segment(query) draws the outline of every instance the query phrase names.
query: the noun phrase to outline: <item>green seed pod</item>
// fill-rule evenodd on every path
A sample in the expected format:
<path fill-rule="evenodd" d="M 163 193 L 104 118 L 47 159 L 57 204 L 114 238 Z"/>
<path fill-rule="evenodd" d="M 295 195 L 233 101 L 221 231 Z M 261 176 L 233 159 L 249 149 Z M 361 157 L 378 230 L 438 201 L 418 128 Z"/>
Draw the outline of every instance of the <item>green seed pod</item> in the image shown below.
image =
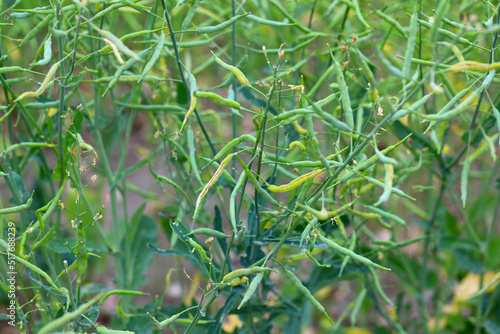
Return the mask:
<path fill-rule="evenodd" d="M 472 44 L 469 40 L 454 33 L 450 31 L 440 28 L 437 29 L 437 30 L 439 34 L 457 43 L 465 44 L 466 45 L 470 45 Z M 433 26 L 434 25 L 430 23 L 424 20 L 423 20 L 416 18 L 417 22 L 422 26 L 431 30 Z M 412 19 L 418 15 L 414 13 L 412 16 Z"/>
<path fill-rule="evenodd" d="M 313 306 L 326 316 L 329 321 L 333 324 L 334 324 L 333 320 L 331 319 L 322 305 L 302 283 L 299 278 L 298 278 L 290 271 L 280 264 L 285 273 L 285 275 L 292 284 L 296 287 L 300 294 L 301 294 L 309 300 Z"/>
<path fill-rule="evenodd" d="M 246 17 L 252 21 L 262 24 L 272 26 L 282 27 L 285 26 L 294 26 L 297 24 L 295 23 L 288 23 L 276 21 L 269 20 L 258 17 L 252 14 L 251 14 Z"/>
<path fill-rule="evenodd" d="M 404 56 L 404 61 L 403 65 L 402 74 L 404 80 L 408 79 L 410 76 L 411 63 L 411 59 L 413 56 L 416 44 L 416 40 L 418 29 L 418 24 L 416 12 L 416 8 L 414 8 L 414 12 L 411 18 L 410 23 L 409 32 L 409 36 L 407 40 L 407 43 Z"/>
<path fill-rule="evenodd" d="M 369 5 L 374 11 L 374 13 L 380 17 L 385 21 L 394 27 L 394 29 L 400 33 L 403 37 L 407 38 L 407 37 L 401 25 L 394 19 L 390 16 L 377 9 L 370 4 Z"/>
<path fill-rule="evenodd" d="M 248 15 L 250 15 L 250 13 L 247 13 L 235 16 L 228 20 L 220 24 L 213 26 L 211 26 L 203 27 L 197 30 L 197 33 L 202 34 L 206 34 L 220 31 L 225 29 L 229 27 L 235 22 Z"/>
<path fill-rule="evenodd" d="M 188 243 L 196 250 L 200 257 L 204 262 L 210 263 L 210 260 L 207 255 L 203 247 L 196 242 L 191 238 L 188 238 Z"/>
<path fill-rule="evenodd" d="M 52 57 L 52 41 L 50 36 L 44 43 L 44 57 L 35 63 L 31 64 L 32 67 L 45 65 L 49 63 Z"/>
<path fill-rule="evenodd" d="M 456 94 L 446 105 L 435 114 L 435 116 L 441 115 L 447 113 L 456 103 L 467 95 L 470 91 L 472 87 L 469 87 L 465 89 Z M 437 121 L 431 121 L 428 127 L 424 132 L 425 135 L 434 125 L 435 125 Z M 429 118 L 426 117 L 431 115 L 423 115 L 421 116 L 425 119 L 423 122 Z"/>
<path fill-rule="evenodd" d="M 309 213 L 314 217 L 320 221 L 324 221 L 328 219 L 329 217 L 328 212 L 324 208 L 321 210 L 320 211 L 316 210 L 315 209 L 297 202 L 296 205 L 305 210 Z"/>
<path fill-rule="evenodd" d="M 357 238 L 357 234 L 353 230 L 352 237 L 350 242 L 349 249 L 351 251 L 353 251 L 356 244 Z M 339 273 L 339 277 L 341 277 L 342 273 L 350 258 L 351 257 L 347 256 L 343 259 Z M 346 235 L 345 234 L 345 230 L 342 232 L 344 237 L 347 239 Z M 339 227 L 343 225 L 341 221 L 339 221 Z"/>
<path fill-rule="evenodd" d="M 141 61 L 148 55 L 151 50 L 152 49 L 145 49 L 138 54 L 131 58 L 117 69 L 112 79 L 109 83 L 106 89 L 102 95 L 103 96 L 106 94 L 109 89 L 113 88 L 116 83 L 125 71 L 129 69 L 133 66 L 140 61 Z M 134 78 L 134 80 L 138 80 L 136 79 Z"/>
<path fill-rule="evenodd" d="M 19 66 L 8 66 L 6 67 L 1 67 L 0 70 L 0 74 L 4 74 L 20 72 L 24 72 L 27 70 Z"/>
<path fill-rule="evenodd" d="M 236 197 L 238 193 L 243 186 L 247 179 L 246 174 L 242 173 L 239 178 L 238 181 L 232 191 L 230 197 L 230 219 L 233 230 L 233 233 L 237 233 L 236 239 L 240 242 L 243 240 L 244 234 L 244 228 L 240 231 L 238 231 L 236 221 L 237 223 L 236 210 Z M 241 231 L 243 231 L 243 236 L 240 236 Z"/>
<path fill-rule="evenodd" d="M 246 86 L 250 86 L 249 80 L 246 77 L 237 67 L 227 64 L 224 62 L 211 51 L 213 56 L 215 57 L 215 62 L 221 66 L 222 67 L 232 72 L 241 83 Z"/>
<path fill-rule="evenodd" d="M 254 186 L 258 193 L 263 196 L 264 199 L 271 205 L 279 207 L 280 205 L 267 191 L 263 189 L 259 182 L 256 179 L 252 173 L 238 155 L 236 155 L 244 169 L 244 171 L 248 179 Z"/>
<path fill-rule="evenodd" d="M 158 322 L 155 318 L 151 316 L 149 312 L 147 312 L 147 314 L 150 318 L 150 319 L 158 330 L 159 330 L 173 323 L 180 315 L 180 313 L 174 315 L 160 322 Z"/>
<path fill-rule="evenodd" d="M 232 108 L 239 110 L 241 110 L 241 106 L 238 102 L 228 99 L 226 99 L 219 95 L 215 93 L 209 92 L 196 91 L 193 95 L 199 98 L 203 98 L 208 99 L 222 106 L 224 106 Z"/>
<path fill-rule="evenodd" d="M 244 227 L 242 227 L 238 232 L 236 236 L 236 240 L 239 242 L 242 242 L 243 241 L 245 236 L 245 232 L 246 228 Z"/>
<path fill-rule="evenodd" d="M 373 206 L 367 205 L 366 204 L 366 208 L 375 213 L 378 214 L 384 218 L 390 219 L 391 220 L 408 229 L 408 228 L 405 221 L 399 217 L 386 211 L 380 209 Z"/>
<path fill-rule="evenodd" d="M 228 238 L 230 237 L 222 232 L 208 228 L 200 228 L 196 229 L 185 235 L 188 236 L 195 234 L 201 234 L 206 235 L 212 237 L 224 239 L 222 238 Z"/>
<path fill-rule="evenodd" d="M 392 193 L 392 184 L 394 172 L 392 164 L 384 164 L 386 170 L 385 179 L 384 191 L 377 202 L 373 205 L 376 206 L 386 202 L 389 198 L 391 193 Z"/>
<path fill-rule="evenodd" d="M 429 99 L 433 94 L 433 92 L 429 93 L 431 94 L 426 95 L 419 100 L 414 103 L 410 107 L 401 109 L 402 110 L 397 111 L 391 116 L 390 121 L 394 121 L 407 115 L 415 112 L 423 106 Z"/>
<path fill-rule="evenodd" d="M 324 119 L 324 120 L 335 128 L 341 131 L 349 132 L 353 130 L 346 124 L 338 120 L 332 115 L 322 110 L 316 103 L 312 102 L 308 96 L 304 95 L 303 94 L 304 97 L 313 108 L 320 117 Z"/>
<path fill-rule="evenodd" d="M 106 292 L 104 295 L 99 301 L 99 306 L 102 305 L 107 298 L 112 295 L 125 295 L 138 296 L 149 295 L 149 293 L 145 293 L 145 292 L 130 290 L 117 289 Z"/>
<path fill-rule="evenodd" d="M 345 255 L 349 256 L 358 261 L 369 266 L 373 266 L 384 270 L 391 270 L 388 268 L 386 268 L 377 264 L 373 262 L 367 258 L 359 255 L 350 250 L 339 245 L 332 240 L 329 239 L 320 234 L 318 237 L 321 241 L 327 244 L 327 245 Z"/>
<path fill-rule="evenodd" d="M 349 93 L 348 94 L 348 90 L 341 66 L 335 58 L 330 49 L 331 57 L 333 64 L 334 68 L 337 78 L 337 84 L 339 85 L 340 95 L 341 95 L 342 107 L 344 111 L 348 128 L 353 130 L 354 126 L 354 120 Z"/>
<path fill-rule="evenodd" d="M 274 120 L 279 121 L 283 121 L 288 120 L 294 116 L 298 116 L 302 117 L 307 114 L 311 114 L 316 112 L 314 110 L 303 108 L 299 108 L 301 109 L 296 109 L 281 113 L 274 118 Z"/>
<path fill-rule="evenodd" d="M 21 47 L 25 45 L 35 37 L 42 32 L 42 31 L 49 23 L 49 22 L 53 20 L 55 15 L 54 14 L 50 14 L 45 16 L 43 20 L 35 27 L 28 32 L 23 39 L 19 45 L 19 47 Z"/>
<path fill-rule="evenodd" d="M 12 207 L 0 209 L 0 214 L 7 214 L 20 212 L 29 208 L 31 205 L 33 201 L 33 197 L 34 191 L 33 191 L 30 197 L 26 203 L 24 204 Z"/>
<path fill-rule="evenodd" d="M 375 286 L 375 289 L 385 302 L 392 306 L 394 306 L 394 305 L 384 292 L 380 284 L 379 280 L 375 271 L 376 270 L 371 267 L 369 267 L 370 272 L 373 279 L 373 282 Z"/>
<path fill-rule="evenodd" d="M 264 272 L 261 272 L 256 275 L 250 284 L 241 302 L 238 307 L 238 310 L 253 296 L 261 282 L 264 276 Z"/>
<path fill-rule="evenodd" d="M 144 69 L 138 81 L 140 83 L 143 79 L 146 76 L 156 63 L 161 55 L 165 41 L 165 34 L 163 30 L 162 29 L 159 39 L 152 56 L 151 58 L 144 68 Z"/>
<path fill-rule="evenodd" d="M 271 268 L 265 267 L 251 267 L 253 268 L 248 268 L 235 270 L 227 274 L 223 277 L 222 283 L 228 283 L 237 278 L 244 276 L 248 276 L 262 272 L 271 271 L 276 271 Z"/>
<path fill-rule="evenodd" d="M 245 141 L 255 145 L 256 139 L 254 136 L 248 134 L 244 134 L 239 137 L 232 140 L 221 149 L 209 163 L 210 165 L 212 161 L 216 161 L 220 159 L 227 154 L 234 148 L 238 146 L 240 144 Z"/>

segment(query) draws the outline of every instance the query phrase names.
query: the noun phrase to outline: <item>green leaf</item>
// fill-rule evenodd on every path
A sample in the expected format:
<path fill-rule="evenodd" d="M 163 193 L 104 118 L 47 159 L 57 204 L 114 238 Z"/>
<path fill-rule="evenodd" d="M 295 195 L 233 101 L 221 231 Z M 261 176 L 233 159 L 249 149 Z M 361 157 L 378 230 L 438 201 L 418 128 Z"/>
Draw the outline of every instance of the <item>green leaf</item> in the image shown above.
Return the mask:
<path fill-rule="evenodd" d="M 497 121 L 494 115 L 488 117 L 482 122 L 481 126 L 486 134 L 494 127 Z M 475 148 L 477 148 L 484 138 L 483 132 L 479 131 L 477 131 L 471 142 L 471 145 Z M 466 130 L 465 133 L 461 136 L 461 140 L 464 142 L 468 141 L 466 140 L 468 135 Z"/>
<path fill-rule="evenodd" d="M 73 247 L 76 243 L 76 238 L 55 238 L 49 240 L 43 247 L 57 254 L 65 254 L 71 252 L 69 247 Z M 90 240 L 86 240 L 85 244 L 88 251 L 95 253 L 104 252 L 108 252 L 108 248 L 95 241 Z"/>
<path fill-rule="evenodd" d="M 177 88 L 177 104 L 182 105 L 180 106 L 188 104 L 189 98 L 186 90 L 184 86 L 181 82 L 178 82 L 176 86 Z"/>
<path fill-rule="evenodd" d="M 214 206 L 214 210 L 215 214 L 214 216 L 213 223 L 214 229 L 220 232 L 224 232 L 222 226 L 222 217 L 219 209 L 218 206 Z M 216 238 L 216 239 L 220 246 L 224 254 L 225 252 L 226 254 L 228 247 L 227 242 L 225 238 Z M 227 260 L 227 264 L 229 271 L 232 271 L 232 262 L 230 257 L 228 257 Z"/>
<path fill-rule="evenodd" d="M 98 303 L 95 303 L 89 308 L 79 317 L 78 322 L 79 324 L 85 328 L 93 327 L 98 318 L 99 314 L 99 307 Z M 85 304 L 81 302 L 79 302 L 79 306 Z"/>
<path fill-rule="evenodd" d="M 28 200 L 31 194 L 26 191 L 23 179 L 19 175 L 16 171 L 11 171 L 6 178 L 12 187 L 14 197 L 9 200 L 9 204 L 12 206 L 22 205 Z"/>
<path fill-rule="evenodd" d="M 500 323 L 499 319 L 488 319 L 484 322 L 483 326 L 487 333 L 488 334 L 500 334 Z"/>
<path fill-rule="evenodd" d="M 57 291 L 52 287 L 44 284 L 34 276 L 32 272 L 27 268 L 26 267 L 26 271 L 30 279 L 37 284 L 51 295 L 55 297 L 59 302 L 64 303 L 67 301 L 67 296 Z"/>
<path fill-rule="evenodd" d="M 188 252 L 184 252 L 172 250 L 161 250 L 156 247 L 156 246 L 149 244 L 148 243 L 148 248 L 153 252 L 156 254 L 164 256 L 184 256 L 188 257 L 193 258 L 193 256 L 192 254 Z"/>
<path fill-rule="evenodd" d="M 70 80 L 66 83 L 60 82 L 59 85 L 66 88 L 74 87 L 74 86 L 78 85 L 85 76 L 87 71 L 86 67 L 83 72 L 79 75 L 75 76 L 71 76 Z"/>
<path fill-rule="evenodd" d="M 139 287 L 147 282 L 145 278 L 145 273 L 152 261 L 153 253 L 148 250 L 148 244 L 152 245 L 156 244 L 156 237 L 158 226 L 151 217 L 142 214 L 145 207 L 145 202 L 137 210 L 131 218 L 126 234 L 122 241 L 120 249 L 120 254 L 115 255 L 117 265 L 116 278 L 117 287 L 121 289 L 138 290 Z"/>
<path fill-rule="evenodd" d="M 424 136 L 420 133 L 411 129 L 405 125 L 401 123 L 402 122 L 398 120 L 394 122 L 393 121 L 392 126 L 395 132 L 400 139 L 404 138 L 410 134 L 412 134 L 412 142 L 411 146 L 415 149 L 420 150 L 428 149 L 431 152 L 435 154 L 437 153 L 434 147 L 427 137 Z"/>
<path fill-rule="evenodd" d="M 481 260 L 480 261 L 481 255 L 476 251 L 472 251 L 461 248 L 453 250 L 453 256 L 457 259 L 460 270 L 468 271 L 476 273 L 480 273 L 484 266 Z"/>

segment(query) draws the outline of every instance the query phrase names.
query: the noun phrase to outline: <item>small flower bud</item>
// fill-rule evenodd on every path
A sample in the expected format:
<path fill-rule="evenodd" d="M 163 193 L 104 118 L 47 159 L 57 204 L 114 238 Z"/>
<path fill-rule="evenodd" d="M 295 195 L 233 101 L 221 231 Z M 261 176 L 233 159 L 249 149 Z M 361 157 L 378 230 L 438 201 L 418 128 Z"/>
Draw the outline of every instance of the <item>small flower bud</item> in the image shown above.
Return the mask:
<path fill-rule="evenodd" d="M 278 52 L 279 58 L 281 60 L 283 59 L 285 51 L 283 49 L 284 44 L 281 44 Z"/>
<path fill-rule="evenodd" d="M 342 52 L 342 53 L 346 53 L 348 50 L 347 44 L 348 43 L 344 42 L 341 48 Z"/>
<path fill-rule="evenodd" d="M 205 242 L 207 244 L 210 246 L 211 246 L 213 241 L 213 237 L 210 237 L 206 239 Z"/>

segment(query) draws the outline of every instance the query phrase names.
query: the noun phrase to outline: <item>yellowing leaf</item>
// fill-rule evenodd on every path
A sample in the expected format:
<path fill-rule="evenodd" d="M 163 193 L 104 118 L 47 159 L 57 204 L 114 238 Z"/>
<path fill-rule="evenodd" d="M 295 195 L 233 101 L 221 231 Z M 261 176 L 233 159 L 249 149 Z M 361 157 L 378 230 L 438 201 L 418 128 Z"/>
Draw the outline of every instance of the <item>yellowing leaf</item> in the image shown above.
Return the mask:
<path fill-rule="evenodd" d="M 58 111 L 58 109 L 54 108 L 49 108 L 48 112 L 48 116 L 51 117 L 53 117 Z"/>
<path fill-rule="evenodd" d="M 456 288 L 454 292 L 454 301 L 458 303 L 463 302 L 470 298 L 472 296 L 479 291 L 480 275 L 472 273 L 468 273 L 465 277 Z M 498 273 L 490 272 L 484 275 L 483 286 L 488 285 L 489 281 L 495 278 Z M 491 292 L 499 282 L 494 283 L 485 292 Z"/>
<path fill-rule="evenodd" d="M 397 319 L 397 316 L 396 307 L 389 305 L 387 308 L 387 312 L 390 318 L 394 321 L 398 320 Z"/>
<path fill-rule="evenodd" d="M 321 289 L 315 293 L 314 292 L 314 296 L 318 299 L 329 298 L 331 298 L 333 290 L 333 286 L 328 286 L 326 287 Z"/>
<path fill-rule="evenodd" d="M 433 318 L 430 318 L 427 325 L 430 332 L 431 331 L 437 332 L 435 331 L 440 331 L 445 327 L 446 323 L 446 319 L 443 317 L 440 318 L 438 323 L 437 321 L 436 323 L 436 317 L 431 317 Z"/>
<path fill-rule="evenodd" d="M 222 327 L 223 330 L 228 333 L 232 333 L 234 332 L 236 328 L 242 328 L 243 326 L 243 322 L 239 319 L 239 315 L 231 314 L 226 317 L 226 318 Z"/>

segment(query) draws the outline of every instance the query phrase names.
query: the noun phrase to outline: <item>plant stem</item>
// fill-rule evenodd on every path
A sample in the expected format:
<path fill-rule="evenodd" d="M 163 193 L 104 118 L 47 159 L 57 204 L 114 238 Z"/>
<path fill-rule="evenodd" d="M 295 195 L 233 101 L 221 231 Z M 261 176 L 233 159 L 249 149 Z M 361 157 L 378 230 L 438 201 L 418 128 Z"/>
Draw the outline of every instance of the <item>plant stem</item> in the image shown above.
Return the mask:
<path fill-rule="evenodd" d="M 175 35 L 166 4 L 166 0 L 162 0 L 162 3 L 164 11 L 164 15 L 167 21 L 168 28 L 175 54 L 177 64 L 182 83 L 186 92 L 188 96 L 188 100 L 191 101 L 190 92 L 190 88 L 186 80 L 183 67 L 180 56 L 179 51 L 176 40 Z M 214 146 L 212 141 L 204 125 L 200 115 L 196 107 L 195 106 L 194 112 L 201 129 L 214 156 L 217 152 Z"/>

